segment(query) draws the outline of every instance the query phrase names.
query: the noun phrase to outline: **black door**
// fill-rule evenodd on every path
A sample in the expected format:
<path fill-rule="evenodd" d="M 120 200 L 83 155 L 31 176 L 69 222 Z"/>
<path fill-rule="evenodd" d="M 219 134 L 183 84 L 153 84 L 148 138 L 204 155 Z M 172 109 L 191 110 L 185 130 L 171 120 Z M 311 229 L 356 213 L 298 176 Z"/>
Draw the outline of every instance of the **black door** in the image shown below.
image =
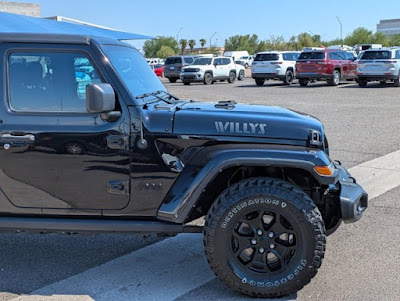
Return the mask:
<path fill-rule="evenodd" d="M 85 97 L 85 88 L 87 84 L 105 82 L 101 73 L 96 67 L 88 45 L 87 52 L 77 51 L 70 49 L 59 49 L 33 50 L 31 45 L 29 50 L 22 48 L 3 53 L 7 67 L 7 73 L 2 84 L 4 92 L 0 126 L 0 188 L 13 206 L 23 208 L 43 208 L 43 213 L 57 213 L 57 209 L 70 210 L 79 212 L 85 209 L 122 209 L 129 203 L 129 154 L 125 143 L 129 135 L 129 115 L 125 105 L 117 103 L 116 109 L 122 111 L 122 116 L 116 121 L 104 121 L 100 115 L 88 114 L 86 110 Z"/>

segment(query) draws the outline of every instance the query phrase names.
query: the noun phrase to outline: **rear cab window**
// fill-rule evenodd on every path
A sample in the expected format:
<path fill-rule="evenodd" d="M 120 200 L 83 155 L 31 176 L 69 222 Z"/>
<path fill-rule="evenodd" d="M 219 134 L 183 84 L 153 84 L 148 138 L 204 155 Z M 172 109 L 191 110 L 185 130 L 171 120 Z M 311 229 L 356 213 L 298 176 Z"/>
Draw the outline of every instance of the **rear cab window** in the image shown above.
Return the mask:
<path fill-rule="evenodd" d="M 298 59 L 301 60 L 324 60 L 326 56 L 327 55 L 323 52 L 319 51 L 320 52 L 302 52 L 299 57 Z"/>
<path fill-rule="evenodd" d="M 256 61 L 275 61 L 279 60 L 279 55 L 275 53 L 268 53 L 264 54 L 257 54 L 255 60 Z"/>
<path fill-rule="evenodd" d="M 361 58 L 361 60 L 367 60 L 386 59 L 390 59 L 392 58 L 391 53 L 391 51 L 367 51 L 369 50 L 365 51 Z"/>

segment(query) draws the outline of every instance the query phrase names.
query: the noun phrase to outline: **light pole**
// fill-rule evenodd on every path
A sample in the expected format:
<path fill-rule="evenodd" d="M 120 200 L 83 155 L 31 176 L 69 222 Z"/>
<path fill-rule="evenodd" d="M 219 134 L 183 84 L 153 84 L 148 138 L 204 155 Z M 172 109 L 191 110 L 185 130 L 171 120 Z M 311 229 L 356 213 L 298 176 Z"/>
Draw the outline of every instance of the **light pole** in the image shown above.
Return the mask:
<path fill-rule="evenodd" d="M 340 25 L 340 33 L 341 45 L 343 48 L 343 44 L 342 31 L 342 24 L 339 18 L 340 17 L 336 17 Z"/>
<path fill-rule="evenodd" d="M 216 46 L 218 49 L 218 37 L 216 40 Z"/>
<path fill-rule="evenodd" d="M 179 38 L 179 34 L 183 28 L 184 27 L 180 27 L 180 28 L 176 36 L 176 40 L 179 44 L 178 36 Z"/>
<path fill-rule="evenodd" d="M 215 33 L 210 37 L 210 49 L 212 46 L 212 44 L 211 44 L 213 36 L 216 34 L 217 34 L 217 32 L 213 32 Z"/>

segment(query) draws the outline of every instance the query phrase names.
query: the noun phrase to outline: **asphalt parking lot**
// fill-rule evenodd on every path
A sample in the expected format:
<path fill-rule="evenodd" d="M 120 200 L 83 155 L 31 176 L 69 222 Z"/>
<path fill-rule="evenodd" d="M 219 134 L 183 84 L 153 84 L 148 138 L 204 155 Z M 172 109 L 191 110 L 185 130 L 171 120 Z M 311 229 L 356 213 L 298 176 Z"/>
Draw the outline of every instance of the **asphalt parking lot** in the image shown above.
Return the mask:
<path fill-rule="evenodd" d="M 22 294 L 32 294 L 18 300 L 221 300 L 247 300 L 247 298 L 230 291 L 214 278 L 202 255 L 200 235 L 185 237 L 169 238 L 157 244 L 161 239 L 154 235 L 148 236 L 99 235 L 74 236 L 54 234 L 41 235 L 35 234 L 0 234 L 0 300 L 12 300 Z M 306 112 L 319 118 L 324 124 L 330 146 L 331 158 L 340 160 L 347 168 L 357 168 L 361 164 L 397 152 L 400 148 L 400 96 L 400 89 L 391 85 L 369 84 L 367 88 L 359 88 L 355 82 L 344 82 L 336 87 L 327 86 L 324 82 L 314 83 L 305 88 L 298 85 L 284 86 L 279 82 L 268 82 L 262 87 L 256 86 L 251 78 L 231 84 L 224 82 L 211 85 L 193 84 L 186 86 L 179 82 L 173 84 L 162 79 L 169 91 L 182 98 L 204 101 L 233 100 L 240 102 L 287 107 L 297 111 Z M 369 208 L 362 220 L 356 224 L 344 225 L 328 239 L 325 259 L 319 272 L 313 281 L 296 295 L 290 296 L 282 300 L 400 300 L 400 279 L 397 274 L 400 264 L 400 252 L 398 246 L 400 239 L 400 188 L 394 184 L 386 190 L 382 190 L 371 200 Z M 125 263 L 130 257 L 140 262 L 137 267 Z M 397 164 L 393 173 L 400 183 L 400 169 Z M 177 250 L 171 249 L 174 242 L 181 244 Z M 175 259 L 178 271 L 173 271 Z M 156 258 L 150 256 L 158 251 Z"/>

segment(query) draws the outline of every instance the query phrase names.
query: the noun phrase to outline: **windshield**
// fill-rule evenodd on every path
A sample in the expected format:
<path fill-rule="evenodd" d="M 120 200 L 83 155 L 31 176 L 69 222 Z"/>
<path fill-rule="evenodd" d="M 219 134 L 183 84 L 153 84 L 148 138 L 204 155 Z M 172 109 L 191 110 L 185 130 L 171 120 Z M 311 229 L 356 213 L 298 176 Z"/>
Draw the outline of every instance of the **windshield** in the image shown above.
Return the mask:
<path fill-rule="evenodd" d="M 103 45 L 102 48 L 105 54 L 124 83 L 133 97 L 146 93 L 151 93 L 158 90 L 167 91 L 151 68 L 143 57 L 136 49 L 129 47 L 110 45 Z"/>
<path fill-rule="evenodd" d="M 274 61 L 279 60 L 279 55 L 274 53 L 269 53 L 271 54 L 257 54 L 255 59 L 253 60 L 256 61 Z"/>
<path fill-rule="evenodd" d="M 178 64 L 182 64 L 182 58 L 180 57 L 170 57 L 166 59 L 165 64 L 166 65 Z"/>
<path fill-rule="evenodd" d="M 361 60 L 366 60 L 383 59 L 391 59 L 391 52 L 389 51 L 365 51 L 361 58 Z"/>
<path fill-rule="evenodd" d="M 325 59 L 325 53 L 323 52 L 302 52 L 299 57 L 299 60 L 303 59 L 307 60 L 312 59 L 316 59 L 321 60 Z"/>
<path fill-rule="evenodd" d="M 196 59 L 193 64 L 194 65 L 210 65 L 212 61 L 212 59 L 210 58 L 198 58 L 200 59 Z"/>

